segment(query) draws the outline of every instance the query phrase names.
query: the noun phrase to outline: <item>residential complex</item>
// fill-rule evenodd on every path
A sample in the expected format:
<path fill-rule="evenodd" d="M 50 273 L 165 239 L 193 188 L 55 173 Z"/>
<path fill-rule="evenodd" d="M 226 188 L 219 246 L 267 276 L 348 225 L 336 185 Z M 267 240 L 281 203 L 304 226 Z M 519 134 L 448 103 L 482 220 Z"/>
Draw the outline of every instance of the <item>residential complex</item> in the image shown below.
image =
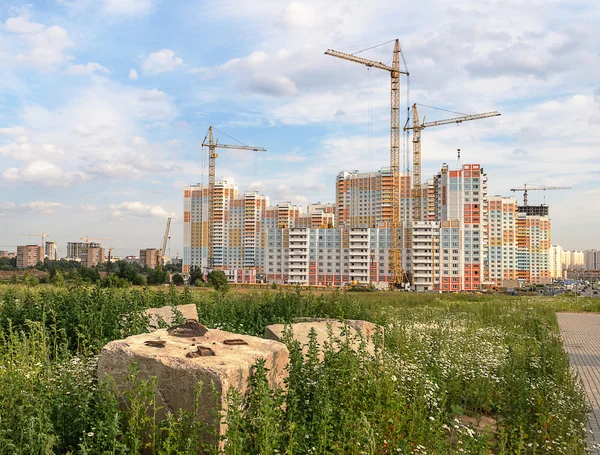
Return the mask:
<path fill-rule="evenodd" d="M 267 282 L 341 286 L 349 282 L 383 284 L 393 280 L 389 269 L 392 173 L 386 168 L 371 173 L 341 172 L 336 179 L 336 204 L 311 204 L 305 209 L 285 201 L 271 206 L 267 197 L 256 192 L 240 193 L 235 185 L 224 181 L 215 184 L 215 201 L 214 267 L 224 271 L 232 282 L 253 283 L 260 274 Z M 399 242 L 403 247 L 402 262 L 415 290 L 470 291 L 492 286 L 514 285 L 517 279 L 529 283 L 544 283 L 550 279 L 550 222 L 546 206 L 519 207 L 515 197 L 487 196 L 487 177 L 480 164 L 466 164 L 455 170 L 444 164 L 439 172 L 423 184 L 421 221 L 403 220 Z M 194 267 L 208 269 L 208 187 L 190 184 L 184 190 L 184 247 L 183 270 L 186 274 Z M 412 206 L 410 174 L 402 173 L 399 178 L 401 206 L 407 211 Z"/>
<path fill-rule="evenodd" d="M 39 262 L 43 262 L 44 258 L 44 248 L 40 246 L 34 245 L 27 245 L 25 246 L 17 246 L 17 262 L 16 264 L 17 268 L 27 268 L 35 266 Z"/>

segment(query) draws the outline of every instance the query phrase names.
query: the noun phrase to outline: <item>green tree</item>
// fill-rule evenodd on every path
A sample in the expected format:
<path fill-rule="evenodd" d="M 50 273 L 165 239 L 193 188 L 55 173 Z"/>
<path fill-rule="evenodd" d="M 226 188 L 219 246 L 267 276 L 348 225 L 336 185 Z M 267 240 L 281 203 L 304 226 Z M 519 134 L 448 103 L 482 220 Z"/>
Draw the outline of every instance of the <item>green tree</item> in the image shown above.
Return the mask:
<path fill-rule="evenodd" d="M 51 283 L 57 286 L 63 286 L 65 282 L 65 279 L 63 273 L 59 270 L 55 270 L 54 277 L 53 275 L 50 279 Z"/>
<path fill-rule="evenodd" d="M 30 286 L 37 286 L 39 283 L 39 279 L 32 275 L 28 273 L 23 277 L 23 281 L 25 285 Z"/>
<path fill-rule="evenodd" d="M 192 267 L 190 273 L 190 284 L 197 286 L 201 286 L 204 282 L 203 275 L 202 271 L 200 267 Z"/>
<path fill-rule="evenodd" d="M 168 281 L 169 276 L 168 272 L 156 269 L 147 269 L 147 284 L 163 284 Z"/>
<path fill-rule="evenodd" d="M 172 279 L 174 285 L 180 286 L 184 284 L 184 279 L 179 273 L 175 273 Z"/>
<path fill-rule="evenodd" d="M 130 282 L 123 278 L 117 277 L 119 276 L 112 274 L 114 275 L 109 275 L 103 278 L 100 282 L 100 287 L 107 288 L 124 288 L 130 286 Z"/>
<path fill-rule="evenodd" d="M 220 270 L 214 270 L 209 273 L 207 278 L 208 284 L 216 290 L 226 292 L 229 288 L 229 284 L 226 276 L 224 272 Z"/>

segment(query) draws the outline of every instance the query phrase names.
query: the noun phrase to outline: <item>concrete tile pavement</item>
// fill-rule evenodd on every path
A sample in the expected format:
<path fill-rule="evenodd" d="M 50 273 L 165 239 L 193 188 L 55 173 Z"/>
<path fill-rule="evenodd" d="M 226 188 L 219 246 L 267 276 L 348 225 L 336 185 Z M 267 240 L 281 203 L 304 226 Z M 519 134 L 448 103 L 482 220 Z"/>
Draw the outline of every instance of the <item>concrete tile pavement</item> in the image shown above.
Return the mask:
<path fill-rule="evenodd" d="M 591 409 L 589 414 L 588 433 L 588 444 L 591 449 L 590 454 L 600 455 L 600 407 L 600 314 L 586 313 L 557 313 L 558 322 L 566 351 L 569 357 L 570 363 L 581 379 L 590 403 Z"/>

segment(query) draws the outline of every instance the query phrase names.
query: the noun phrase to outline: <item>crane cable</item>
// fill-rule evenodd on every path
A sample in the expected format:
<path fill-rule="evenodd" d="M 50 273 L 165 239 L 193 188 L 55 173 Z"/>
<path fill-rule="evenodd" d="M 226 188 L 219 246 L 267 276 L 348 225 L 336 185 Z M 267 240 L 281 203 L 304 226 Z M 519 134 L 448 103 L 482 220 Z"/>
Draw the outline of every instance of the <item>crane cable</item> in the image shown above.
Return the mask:
<path fill-rule="evenodd" d="M 356 52 L 351 54 L 352 55 L 356 55 L 363 52 L 376 48 L 381 46 L 395 41 L 395 39 L 393 39 L 388 41 L 375 45 L 369 47 Z"/>
<path fill-rule="evenodd" d="M 369 172 L 368 189 L 369 193 L 368 198 L 368 223 L 369 227 L 372 227 L 372 183 L 373 161 L 372 138 L 372 95 L 371 76 L 371 72 L 369 67 L 367 67 L 368 75 L 368 106 L 369 128 Z"/>

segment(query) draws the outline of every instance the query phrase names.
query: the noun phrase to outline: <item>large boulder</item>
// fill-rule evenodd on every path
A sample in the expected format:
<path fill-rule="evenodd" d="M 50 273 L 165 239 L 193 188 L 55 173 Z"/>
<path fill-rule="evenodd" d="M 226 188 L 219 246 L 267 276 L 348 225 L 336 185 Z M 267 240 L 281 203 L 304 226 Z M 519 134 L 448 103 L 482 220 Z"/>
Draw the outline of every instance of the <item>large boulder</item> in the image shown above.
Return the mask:
<path fill-rule="evenodd" d="M 198 322 L 198 316 L 197 309 L 195 304 L 188 304 L 186 305 L 179 305 L 174 307 L 168 306 L 157 308 L 148 308 L 144 313 L 150 318 L 149 321 L 148 330 L 151 331 L 158 329 L 161 321 L 168 326 L 174 325 L 177 314 L 173 311 L 173 307 L 182 314 L 184 320 L 192 319 Z"/>
<path fill-rule="evenodd" d="M 324 345 L 330 338 L 330 333 L 333 338 L 343 340 L 349 335 L 350 340 L 350 344 L 354 350 L 358 350 L 362 341 L 365 341 L 367 351 L 373 354 L 375 351 L 375 342 L 374 338 L 378 332 L 383 337 L 384 332 L 383 327 L 367 321 L 357 320 L 350 320 L 342 321 L 335 319 L 309 318 L 298 318 L 293 324 L 278 324 L 270 325 L 265 328 L 264 338 L 278 341 L 282 341 L 286 325 L 292 332 L 293 339 L 299 341 L 303 347 L 303 351 L 306 352 L 308 348 L 309 336 L 312 329 L 314 329 L 320 350 L 320 359 L 324 358 L 322 350 Z M 334 342 L 333 348 L 340 348 Z"/>
<path fill-rule="evenodd" d="M 219 330 L 208 330 L 203 336 L 185 337 L 185 331 L 179 331 L 184 335 L 172 336 L 164 328 L 151 333 L 138 335 L 108 343 L 101 351 L 98 363 L 98 376 L 100 380 L 108 375 L 114 379 L 118 391 L 124 392 L 131 386 L 127 381 L 129 369 L 133 363 L 137 364 L 140 378 L 156 377 L 158 381 L 156 398 L 159 408 L 158 417 L 162 419 L 167 411 L 175 413 L 180 409 L 194 412 L 195 394 L 198 382 L 203 382 L 200 397 L 201 409 L 197 417 L 208 428 L 203 440 L 217 444 L 218 435 L 224 434 L 226 428 L 217 414 L 218 409 L 227 410 L 226 396 L 230 388 L 235 388 L 243 394 L 247 388 L 253 365 L 260 359 L 265 359 L 269 383 L 273 388 L 283 387 L 289 355 L 286 346 L 279 342 L 251 336 L 234 334 Z"/>

